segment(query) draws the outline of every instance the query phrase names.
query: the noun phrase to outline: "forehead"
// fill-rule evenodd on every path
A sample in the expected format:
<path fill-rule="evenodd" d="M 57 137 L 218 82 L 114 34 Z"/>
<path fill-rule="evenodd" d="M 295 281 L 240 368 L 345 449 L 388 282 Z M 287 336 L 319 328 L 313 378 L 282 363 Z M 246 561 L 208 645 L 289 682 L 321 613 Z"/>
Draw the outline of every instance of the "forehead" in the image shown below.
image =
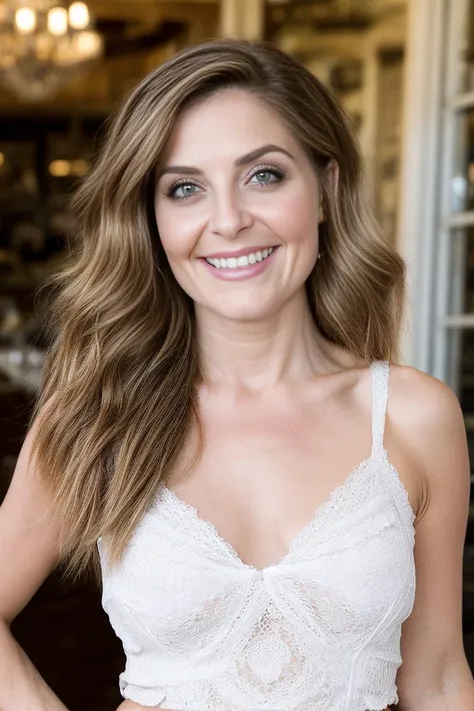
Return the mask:
<path fill-rule="evenodd" d="M 235 89 L 228 89 L 203 99 L 184 110 L 177 122 L 166 150 L 166 160 L 185 159 L 189 162 L 196 156 L 195 160 L 212 157 L 217 154 L 223 158 L 227 155 L 233 159 L 264 144 L 276 144 L 294 152 L 301 150 L 291 132 L 281 117 L 263 100 L 249 92 Z"/>

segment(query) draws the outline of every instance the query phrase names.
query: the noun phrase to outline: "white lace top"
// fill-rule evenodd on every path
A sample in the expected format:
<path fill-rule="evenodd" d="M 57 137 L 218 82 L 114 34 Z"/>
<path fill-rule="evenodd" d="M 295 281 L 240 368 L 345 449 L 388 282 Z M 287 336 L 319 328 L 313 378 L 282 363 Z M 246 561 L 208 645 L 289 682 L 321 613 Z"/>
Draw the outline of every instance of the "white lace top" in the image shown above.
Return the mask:
<path fill-rule="evenodd" d="M 372 365 L 373 389 L 373 447 L 371 456 L 361 463 L 335 491 L 293 541 L 288 553 L 275 565 L 259 570 L 242 562 L 232 547 L 219 536 L 216 529 L 162 485 L 155 500 L 134 534 L 118 567 L 109 567 L 104 542 L 99 540 L 103 577 L 103 603 L 116 633 L 122 640 L 127 659 L 120 681 L 121 695 L 145 706 L 195 711 L 377 711 L 397 701 L 395 678 L 400 662 L 401 625 L 411 612 L 415 594 L 414 539 L 414 517 L 406 492 L 382 445 L 388 388 L 389 364 L 375 361 Z"/>

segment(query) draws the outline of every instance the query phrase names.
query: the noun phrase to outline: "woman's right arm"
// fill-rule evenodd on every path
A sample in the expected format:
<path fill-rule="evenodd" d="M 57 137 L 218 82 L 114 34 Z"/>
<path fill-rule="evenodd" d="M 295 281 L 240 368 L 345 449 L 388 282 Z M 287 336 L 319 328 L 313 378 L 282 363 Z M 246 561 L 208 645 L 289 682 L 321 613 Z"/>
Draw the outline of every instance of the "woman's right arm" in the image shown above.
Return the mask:
<path fill-rule="evenodd" d="M 26 655 L 10 634 L 10 625 L 58 563 L 58 531 L 50 515 L 52 501 L 34 473 L 30 458 L 32 441 L 37 424 L 35 423 L 25 439 L 17 464 L 12 482 L 0 510 L 0 711 L 67 711 L 65 707 L 40 676 Z"/>

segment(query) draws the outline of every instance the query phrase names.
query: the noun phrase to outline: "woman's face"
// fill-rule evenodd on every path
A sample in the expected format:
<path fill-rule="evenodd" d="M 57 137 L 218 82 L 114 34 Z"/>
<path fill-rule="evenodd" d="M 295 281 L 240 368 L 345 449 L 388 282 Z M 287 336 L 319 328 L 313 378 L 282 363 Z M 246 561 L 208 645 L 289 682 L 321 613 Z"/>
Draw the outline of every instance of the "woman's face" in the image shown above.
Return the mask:
<path fill-rule="evenodd" d="M 197 313 L 209 310 L 231 320 L 248 321 L 260 320 L 278 311 L 302 289 L 315 264 L 318 251 L 318 225 L 322 218 L 318 178 L 307 156 L 277 114 L 258 98 L 241 90 L 227 90 L 208 98 L 186 110 L 179 119 L 166 154 L 157 169 L 155 208 L 159 234 L 172 270 L 178 282 L 196 304 Z"/>

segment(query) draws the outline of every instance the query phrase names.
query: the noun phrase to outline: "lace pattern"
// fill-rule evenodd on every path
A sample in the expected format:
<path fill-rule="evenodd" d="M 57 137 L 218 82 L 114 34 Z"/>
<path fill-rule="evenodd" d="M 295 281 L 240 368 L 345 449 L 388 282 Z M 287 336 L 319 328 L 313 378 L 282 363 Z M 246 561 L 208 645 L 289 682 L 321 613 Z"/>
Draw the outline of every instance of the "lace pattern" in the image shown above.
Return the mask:
<path fill-rule="evenodd" d="M 140 523 L 119 566 L 109 567 L 105 542 L 98 540 L 103 572 L 103 603 L 127 656 L 126 668 L 119 679 L 122 695 L 146 706 L 189 711 L 377 711 L 398 700 L 394 677 L 401 662 L 400 649 L 401 626 L 412 610 L 415 588 L 413 513 L 406 492 L 382 445 L 388 392 L 389 366 L 379 362 L 373 364 L 373 448 L 371 456 L 361 463 L 316 511 L 314 517 L 295 537 L 287 554 L 276 564 L 260 570 L 244 563 L 210 523 L 199 518 L 197 512 L 162 485 L 153 506 Z"/>

